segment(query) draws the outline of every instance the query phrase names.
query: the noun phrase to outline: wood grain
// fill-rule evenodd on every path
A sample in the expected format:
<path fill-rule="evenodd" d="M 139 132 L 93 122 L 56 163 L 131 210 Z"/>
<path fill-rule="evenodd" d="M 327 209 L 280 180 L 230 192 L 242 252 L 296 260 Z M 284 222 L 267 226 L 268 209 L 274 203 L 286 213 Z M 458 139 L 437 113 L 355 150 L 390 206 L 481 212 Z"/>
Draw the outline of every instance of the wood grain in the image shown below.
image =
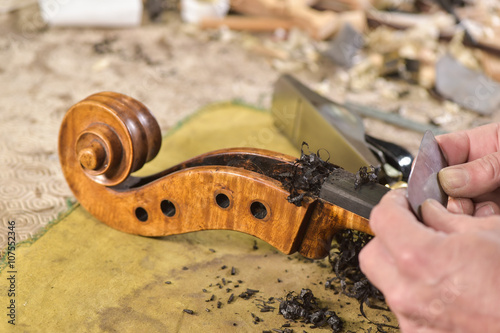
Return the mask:
<path fill-rule="evenodd" d="M 299 207 L 287 201 L 289 194 L 281 181 L 283 174 L 292 174 L 296 166 L 294 157 L 261 149 L 249 148 L 237 148 L 220 150 L 201 155 L 154 175 L 141 178 L 129 176 L 131 172 L 138 170 L 145 163 L 154 158 L 160 148 L 161 134 L 155 120 L 143 104 L 127 96 L 115 93 L 107 92 L 90 96 L 72 107 L 67 113 L 62 123 L 59 138 L 59 154 L 63 172 L 72 191 L 80 202 L 93 216 L 117 230 L 145 236 L 165 236 L 212 229 L 220 229 L 240 231 L 260 238 L 287 254 L 299 251 L 309 258 L 320 258 L 328 254 L 331 240 L 335 232 L 347 227 L 370 233 L 367 219 L 353 213 L 324 199 L 305 198 Z"/>

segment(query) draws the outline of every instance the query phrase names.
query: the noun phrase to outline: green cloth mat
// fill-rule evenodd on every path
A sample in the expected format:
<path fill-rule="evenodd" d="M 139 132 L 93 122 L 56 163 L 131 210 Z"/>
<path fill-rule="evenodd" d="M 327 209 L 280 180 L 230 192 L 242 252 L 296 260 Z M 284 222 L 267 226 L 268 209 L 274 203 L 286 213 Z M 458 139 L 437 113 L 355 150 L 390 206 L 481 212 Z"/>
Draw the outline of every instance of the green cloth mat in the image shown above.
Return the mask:
<path fill-rule="evenodd" d="M 301 288 L 310 288 L 319 299 L 321 305 L 337 312 L 345 322 L 345 331 L 358 332 L 377 328 L 360 315 L 357 301 L 325 289 L 323 284 L 327 278 L 333 276 L 326 260 L 312 262 L 298 255 L 286 256 L 266 243 L 246 234 L 229 231 L 206 231 L 160 238 L 148 238 L 119 232 L 96 220 L 83 207 L 76 205 L 64 216 L 50 226 L 43 235 L 33 242 L 20 244 L 15 251 L 15 297 L 8 296 L 10 268 L 4 265 L 0 277 L 0 306 L 3 310 L 0 322 L 0 332 L 260 332 L 279 328 L 288 321 L 278 314 L 279 301 L 270 305 L 276 308 L 270 312 L 260 312 L 260 306 L 271 298 L 283 297 L 290 291 L 300 292 Z M 184 121 L 166 135 L 159 156 L 136 174 L 150 174 L 204 152 L 225 147 L 250 146 L 265 148 L 297 156 L 299 152 L 274 127 L 269 113 L 236 103 L 223 103 L 207 107 Z M 395 325 L 396 321 L 391 313 L 372 310 L 365 307 L 368 317 L 377 322 L 388 323 L 384 315 Z M 291 322 L 294 332 L 329 332 L 329 328 L 311 329 L 308 324 Z M 15 299 L 16 326 L 8 324 L 9 303 Z M 260 291 L 248 299 L 237 297 L 248 288 Z M 228 304 L 229 297 L 234 294 L 234 300 Z M 193 314 L 186 313 L 184 309 L 193 310 Z"/>

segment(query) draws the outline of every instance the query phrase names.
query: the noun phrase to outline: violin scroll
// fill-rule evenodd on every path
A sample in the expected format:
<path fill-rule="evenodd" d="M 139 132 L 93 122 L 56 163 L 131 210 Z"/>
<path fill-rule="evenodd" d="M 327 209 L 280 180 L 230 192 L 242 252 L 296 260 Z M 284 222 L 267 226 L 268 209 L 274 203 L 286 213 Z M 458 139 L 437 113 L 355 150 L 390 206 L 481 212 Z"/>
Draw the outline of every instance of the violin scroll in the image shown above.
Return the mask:
<path fill-rule="evenodd" d="M 161 131 L 155 119 L 143 104 L 127 96 L 111 92 L 102 92 L 88 97 L 70 108 L 63 120 L 59 135 L 59 156 L 64 175 L 73 193 L 82 206 L 96 218 L 113 228 L 124 232 L 146 236 L 166 236 L 204 230 L 231 230 L 243 232 L 260 238 L 284 253 L 292 253 L 298 251 L 309 258 L 321 258 L 328 254 L 333 233 L 346 227 L 369 232 L 369 227 L 366 219 L 320 198 L 305 196 L 300 205 L 291 204 L 287 199 L 290 195 L 287 178 L 296 174 L 298 166 L 294 157 L 266 150 L 254 148 L 231 148 L 211 152 L 195 157 L 156 174 L 145 177 L 134 177 L 129 175 L 157 156 L 161 144 Z"/>
<path fill-rule="evenodd" d="M 148 109 L 141 103 L 127 96 L 111 92 L 103 92 L 90 96 L 73 106 L 66 114 L 62 124 L 59 139 L 59 149 L 61 160 L 67 161 L 66 165 L 78 165 L 89 178 L 101 185 L 112 186 L 120 184 L 133 172 L 138 170 L 147 162 L 153 159 L 157 154 L 161 145 L 161 132 L 158 124 Z M 75 145 L 68 145 L 71 141 Z"/>

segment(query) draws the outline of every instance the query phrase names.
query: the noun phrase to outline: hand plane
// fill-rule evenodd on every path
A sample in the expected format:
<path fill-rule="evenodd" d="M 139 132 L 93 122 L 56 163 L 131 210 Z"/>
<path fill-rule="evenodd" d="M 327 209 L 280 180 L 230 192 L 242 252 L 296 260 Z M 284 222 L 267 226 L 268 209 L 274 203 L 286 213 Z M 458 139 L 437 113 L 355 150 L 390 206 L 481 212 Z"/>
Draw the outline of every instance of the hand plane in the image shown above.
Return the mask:
<path fill-rule="evenodd" d="M 299 148 L 304 141 L 308 144 L 312 151 L 324 151 L 334 163 L 355 174 L 361 166 L 373 166 L 382 170 L 381 179 L 386 183 L 391 183 L 399 181 L 407 181 L 410 173 L 413 157 L 410 152 L 404 148 L 395 144 L 375 138 L 365 133 L 363 122 L 358 115 L 339 103 L 332 101 L 313 91 L 290 75 L 282 75 L 276 83 L 272 101 L 271 111 L 277 127 Z"/>

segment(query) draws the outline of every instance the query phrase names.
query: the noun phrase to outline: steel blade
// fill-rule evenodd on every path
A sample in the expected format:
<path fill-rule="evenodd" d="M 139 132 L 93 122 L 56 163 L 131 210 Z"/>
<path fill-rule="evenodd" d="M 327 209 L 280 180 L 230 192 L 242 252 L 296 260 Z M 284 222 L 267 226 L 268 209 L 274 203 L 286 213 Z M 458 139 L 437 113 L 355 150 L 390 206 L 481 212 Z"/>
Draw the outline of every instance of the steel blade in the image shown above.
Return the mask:
<path fill-rule="evenodd" d="M 360 118 L 346 109 L 313 91 L 290 75 L 284 75 L 276 82 L 271 109 L 276 127 L 289 138 L 296 147 L 301 147 L 303 142 L 307 142 L 312 151 L 327 151 L 334 163 L 353 173 L 357 172 L 361 166 L 379 166 L 379 162 L 369 149 L 364 138 L 365 133 L 363 124 Z"/>
<path fill-rule="evenodd" d="M 377 204 L 378 204 L 383 195 L 390 191 L 390 188 L 376 183 L 365 184 L 355 188 L 356 175 L 340 168 L 333 171 L 322 186 L 319 197 L 330 203 L 368 219 L 372 209 Z"/>
<path fill-rule="evenodd" d="M 411 207 L 416 216 L 421 220 L 421 206 L 426 199 L 435 199 L 446 207 L 448 197 L 441 187 L 438 178 L 438 172 L 448 165 L 439 145 L 432 132 L 427 131 L 424 135 L 409 178 L 408 183 L 407 197 Z"/>

